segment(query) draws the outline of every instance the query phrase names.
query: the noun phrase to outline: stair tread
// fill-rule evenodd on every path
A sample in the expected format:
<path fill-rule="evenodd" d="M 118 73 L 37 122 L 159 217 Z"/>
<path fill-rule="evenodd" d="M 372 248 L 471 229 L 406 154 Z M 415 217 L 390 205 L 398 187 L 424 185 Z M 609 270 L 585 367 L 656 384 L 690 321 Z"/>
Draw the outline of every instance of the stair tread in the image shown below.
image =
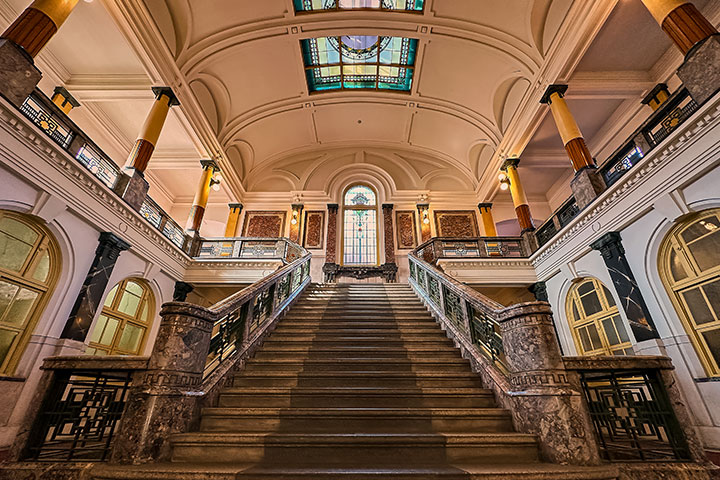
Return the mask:
<path fill-rule="evenodd" d="M 261 440 L 266 446 L 270 439 L 274 443 L 310 443 L 318 445 L 324 444 L 335 446 L 344 444 L 349 445 L 362 443 L 367 444 L 400 444 L 404 445 L 437 444 L 448 445 L 452 444 L 527 443 L 536 443 L 536 435 L 512 432 L 462 433 L 346 433 L 294 433 L 290 432 L 248 433 L 224 432 L 192 432 L 171 435 L 170 440 L 174 443 L 198 441 L 228 443 L 257 443 Z"/>
<path fill-rule="evenodd" d="M 280 415 L 284 417 L 293 415 L 300 416 L 337 416 L 341 417 L 350 415 L 371 417 L 384 416 L 393 416 L 410 417 L 421 416 L 425 417 L 429 415 L 444 417 L 451 417 L 456 416 L 463 417 L 504 416 L 511 414 L 508 410 L 500 408 L 406 408 L 376 407 L 325 407 L 321 408 L 277 407 L 246 407 L 242 408 L 232 407 L 210 407 L 202 410 L 202 415 L 229 416 L 245 416 Z"/>

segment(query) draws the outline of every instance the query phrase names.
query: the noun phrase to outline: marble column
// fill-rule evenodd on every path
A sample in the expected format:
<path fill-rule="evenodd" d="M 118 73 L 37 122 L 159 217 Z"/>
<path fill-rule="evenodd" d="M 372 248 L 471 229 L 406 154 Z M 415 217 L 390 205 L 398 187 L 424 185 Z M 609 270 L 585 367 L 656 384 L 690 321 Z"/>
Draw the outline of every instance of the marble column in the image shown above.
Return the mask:
<path fill-rule="evenodd" d="M 121 175 L 116 185 L 115 190 L 132 208 L 138 211 L 145 199 L 149 186 L 144 177 L 144 172 L 147 167 L 158 140 L 168 114 L 171 107 L 181 104 L 170 87 L 152 87 L 155 98 L 144 124 L 140 132 Z"/>
<path fill-rule="evenodd" d="M 232 203 L 228 205 L 229 209 L 229 213 L 228 218 L 226 225 L 225 236 L 227 238 L 232 238 L 237 236 L 237 231 L 239 224 L 239 219 L 243 208 L 243 204 L 239 203 Z"/>
<path fill-rule="evenodd" d="M 85 342 L 96 313 L 103 303 L 103 295 L 116 262 L 121 252 L 130 248 L 129 244 L 113 234 L 108 232 L 100 233 L 99 244 L 95 253 L 95 257 L 62 333 L 61 338 L 65 338 Z"/>
<path fill-rule="evenodd" d="M 429 204 L 417 204 L 417 209 L 418 209 L 421 234 L 421 244 L 431 239 L 431 234 L 430 218 L 429 209 Z"/>
<path fill-rule="evenodd" d="M 486 237 L 497 237 L 497 231 L 495 222 L 493 217 L 492 210 L 492 203 L 479 203 L 478 208 L 481 214 L 482 224 L 483 222 L 484 232 Z"/>
<path fill-rule="evenodd" d="M 173 297 L 173 301 L 178 302 L 185 302 L 188 294 L 192 292 L 194 288 L 191 284 L 180 281 L 175 282 Z"/>
<path fill-rule="evenodd" d="M 290 207 L 292 208 L 289 239 L 294 242 L 299 243 L 300 241 L 300 235 L 302 223 L 302 213 L 305 205 L 299 204 L 294 204 Z"/>
<path fill-rule="evenodd" d="M 616 232 L 610 232 L 591 244 L 591 248 L 600 252 L 606 265 L 612 281 L 627 317 L 634 335 L 637 342 L 660 338 L 626 258 L 620 234 Z"/>
<path fill-rule="evenodd" d="M 551 308 L 547 303 L 535 303 L 531 302 L 510 307 L 501 311 L 498 320 L 501 326 L 502 340 L 510 381 L 509 397 L 513 400 L 513 418 L 519 431 L 539 436 L 542 456 L 548 462 L 581 465 L 595 465 L 600 463 L 599 446 L 596 439 L 593 426 L 579 389 L 579 384 L 574 384 L 565 368 L 553 324 Z"/>
<path fill-rule="evenodd" d="M 385 253 L 385 264 L 395 264 L 395 247 L 394 240 L 393 215 L 394 204 L 382 204 Z"/>
<path fill-rule="evenodd" d="M 188 218 L 186 225 L 186 233 L 192 236 L 199 234 L 199 232 L 207 205 L 211 187 L 214 182 L 219 182 L 219 180 L 214 180 L 213 177 L 220 169 L 213 160 L 201 160 L 202 172 L 199 183 Z"/>
<path fill-rule="evenodd" d="M 339 206 L 338 204 L 327 204 L 328 212 L 328 221 L 326 243 L 326 254 L 325 263 L 323 266 L 323 270 L 325 282 L 334 282 L 339 268 L 337 261 L 337 217 Z"/>
<path fill-rule="evenodd" d="M 0 37 L 0 90 L 7 99 L 16 106 L 20 106 L 37 85 L 42 77 L 41 73 L 34 64 L 34 59 L 56 33 L 68 17 L 77 4 L 79 0 L 35 0 L 3 33 Z"/>
<path fill-rule="evenodd" d="M 137 464 L 169 459 L 170 454 L 169 437 L 173 434 L 186 432 L 197 418 L 200 400 L 203 395 L 201 388 L 203 371 L 209 350 L 212 331 L 215 319 L 213 312 L 199 306 L 177 302 L 165 303 L 160 313 L 161 322 L 147 369 L 138 381 L 133 383 L 123 414 L 121 425 L 115 437 L 112 458 L 112 462 Z"/>
<path fill-rule="evenodd" d="M 645 5 L 662 29 L 674 43 L 685 57 L 684 62 L 678 70 L 677 74 L 692 97 L 698 104 L 702 104 L 720 89 L 720 36 L 717 30 L 698 10 L 691 1 L 684 0 L 642 0 Z"/>
<path fill-rule="evenodd" d="M 580 210 L 593 201 L 606 188 L 603 178 L 597 173 L 597 168 L 586 144 L 583 136 L 563 97 L 569 86 L 560 84 L 555 84 L 548 87 L 540 102 L 549 105 L 558 130 L 569 158 L 576 173 L 570 184 L 578 206 Z"/>

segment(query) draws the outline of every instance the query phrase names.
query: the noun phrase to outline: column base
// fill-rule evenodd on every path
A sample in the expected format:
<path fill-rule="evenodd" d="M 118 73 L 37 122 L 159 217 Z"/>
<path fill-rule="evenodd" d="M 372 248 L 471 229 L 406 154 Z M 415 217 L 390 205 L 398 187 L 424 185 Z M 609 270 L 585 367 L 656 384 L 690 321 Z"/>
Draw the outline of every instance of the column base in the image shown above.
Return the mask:
<path fill-rule="evenodd" d="M 587 167 L 577 171 L 571 182 L 571 186 L 578 208 L 582 209 L 589 204 L 603 192 L 606 188 L 605 183 L 595 167 Z"/>
<path fill-rule="evenodd" d="M 20 107 L 42 79 L 42 74 L 39 69 L 35 66 L 32 58 L 20 47 L 13 42 L 4 38 L 0 38 L 0 91 L 5 98 L 16 107 Z"/>
<path fill-rule="evenodd" d="M 678 70 L 677 74 L 689 92 L 695 103 L 702 104 L 720 90 L 720 33 L 710 37 L 690 50 L 686 57 L 684 62 Z"/>
<path fill-rule="evenodd" d="M 147 196 L 149 185 L 141 172 L 131 167 L 127 167 L 121 174 L 115 187 L 115 192 L 132 208 L 136 211 L 139 211 Z"/>

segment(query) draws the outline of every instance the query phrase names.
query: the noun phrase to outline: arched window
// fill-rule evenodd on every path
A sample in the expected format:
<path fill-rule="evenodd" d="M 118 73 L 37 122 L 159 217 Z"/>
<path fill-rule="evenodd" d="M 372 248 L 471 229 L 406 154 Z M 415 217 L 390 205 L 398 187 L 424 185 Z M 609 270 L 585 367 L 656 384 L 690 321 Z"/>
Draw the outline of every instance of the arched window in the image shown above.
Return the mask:
<path fill-rule="evenodd" d="M 627 331 L 619 313 L 618 308 L 609 290 L 598 280 L 594 278 L 587 278 L 575 284 L 571 289 L 568 295 L 567 306 L 567 314 L 578 351 L 582 355 L 632 355 L 633 351 Z"/>
<path fill-rule="evenodd" d="M 101 313 L 92 333 L 87 353 L 93 355 L 139 355 L 144 345 L 146 334 L 150 327 L 154 313 L 154 297 L 148 285 L 142 280 L 131 278 L 118 283 L 108 294 Z"/>
<path fill-rule="evenodd" d="M 344 195 L 343 212 L 344 223 L 343 248 L 343 264 L 348 265 L 376 265 L 378 256 L 377 233 L 377 197 L 375 193 L 370 187 L 363 185 L 357 185 L 349 188 Z"/>
<path fill-rule="evenodd" d="M 698 214 L 679 225 L 668 235 L 661 248 L 659 260 L 659 271 L 679 315 L 708 374 L 712 376 L 720 376 L 720 209 L 713 209 Z"/>
<path fill-rule="evenodd" d="M 13 373 L 55 282 L 60 268 L 60 259 L 59 250 L 53 237 L 37 222 L 28 216 L 12 212 L 0 210 L 0 373 L 5 374 Z"/>

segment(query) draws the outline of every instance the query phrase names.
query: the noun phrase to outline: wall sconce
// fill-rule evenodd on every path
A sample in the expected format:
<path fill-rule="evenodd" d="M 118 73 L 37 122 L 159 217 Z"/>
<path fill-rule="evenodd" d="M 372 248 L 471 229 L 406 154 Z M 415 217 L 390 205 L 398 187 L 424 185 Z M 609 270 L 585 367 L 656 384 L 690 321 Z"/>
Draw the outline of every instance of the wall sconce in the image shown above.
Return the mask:
<path fill-rule="evenodd" d="M 220 189 L 220 184 L 222 180 L 222 176 L 219 172 L 214 175 L 210 182 L 210 187 L 215 191 L 219 191 Z"/>
<path fill-rule="evenodd" d="M 427 225 L 428 224 L 430 223 L 428 209 L 424 209 L 422 212 L 422 222 Z"/>
<path fill-rule="evenodd" d="M 297 210 L 293 210 L 292 213 L 291 223 L 292 225 L 296 225 L 298 222 L 298 212 Z"/>
<path fill-rule="evenodd" d="M 508 190 L 510 186 L 510 181 L 506 174 L 502 172 L 501 172 L 498 177 L 500 184 L 500 189 L 504 191 Z"/>

